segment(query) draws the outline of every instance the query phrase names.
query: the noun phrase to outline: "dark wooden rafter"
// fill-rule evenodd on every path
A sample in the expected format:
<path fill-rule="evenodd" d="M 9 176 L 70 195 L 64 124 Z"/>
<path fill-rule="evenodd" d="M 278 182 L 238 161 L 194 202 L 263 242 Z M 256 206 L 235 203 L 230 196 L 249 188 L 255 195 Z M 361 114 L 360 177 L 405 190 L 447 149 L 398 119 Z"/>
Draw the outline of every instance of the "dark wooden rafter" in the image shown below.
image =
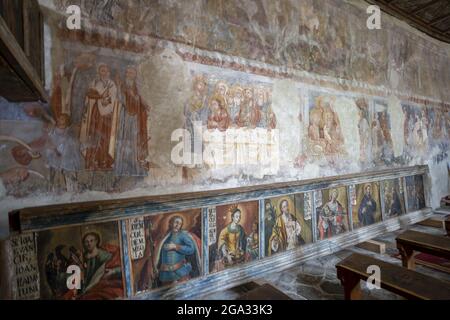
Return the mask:
<path fill-rule="evenodd" d="M 439 2 L 441 0 L 432 0 L 418 7 L 409 13 L 415 15 L 420 12 Z"/>
<path fill-rule="evenodd" d="M 434 25 L 447 19 L 448 18 L 450 18 L 450 14 L 448 13 L 446 14 L 436 18 L 431 21 L 430 22 L 429 24 L 433 26 Z"/>
<path fill-rule="evenodd" d="M 411 10 L 400 7 L 400 0 L 366 0 L 371 4 L 379 5 L 380 8 L 385 12 L 407 22 L 414 27 L 434 38 L 445 42 L 450 43 L 450 37 L 449 33 L 450 25 L 449 13 L 442 14 L 442 12 L 434 12 L 431 10 L 435 5 L 448 0 L 431 0 L 418 6 Z M 428 10 L 434 14 L 430 22 L 417 14 L 425 12 Z M 436 25 L 445 21 L 447 22 L 443 26 L 438 28 Z"/>
<path fill-rule="evenodd" d="M 43 82 L 44 74 L 43 57 L 44 53 L 42 35 L 43 37 L 43 27 L 42 18 L 39 5 L 35 0 L 25 1 L 20 4 L 14 2 L 10 0 L 0 0 L 0 95 L 11 101 L 48 101 L 48 96 L 45 90 Z"/>

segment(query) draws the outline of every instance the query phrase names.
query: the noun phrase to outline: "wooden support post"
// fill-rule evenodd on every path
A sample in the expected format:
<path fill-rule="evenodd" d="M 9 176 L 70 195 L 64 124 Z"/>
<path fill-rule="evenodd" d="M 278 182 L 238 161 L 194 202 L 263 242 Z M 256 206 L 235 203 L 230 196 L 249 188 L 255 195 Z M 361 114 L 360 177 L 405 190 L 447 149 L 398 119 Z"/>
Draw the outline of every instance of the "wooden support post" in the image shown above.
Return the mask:
<path fill-rule="evenodd" d="M 356 246 L 363 249 L 374 252 L 380 254 L 384 254 L 386 250 L 386 244 L 382 242 L 373 240 L 367 240 L 367 241 L 357 244 Z"/>
<path fill-rule="evenodd" d="M 337 272 L 337 276 L 339 280 L 340 278 L 341 283 L 344 288 L 344 292 L 345 300 L 361 300 L 361 294 L 360 277 L 354 273 L 344 269 L 338 267 Z"/>
<path fill-rule="evenodd" d="M 444 222 L 445 224 L 445 228 L 447 236 L 449 236 L 450 238 L 450 215 L 448 216 L 447 216 Z"/>
<path fill-rule="evenodd" d="M 415 268 L 415 264 L 414 255 L 413 257 L 414 250 L 404 245 L 397 242 L 397 247 L 402 258 L 402 263 L 403 267 L 405 267 L 411 270 L 414 270 Z"/>

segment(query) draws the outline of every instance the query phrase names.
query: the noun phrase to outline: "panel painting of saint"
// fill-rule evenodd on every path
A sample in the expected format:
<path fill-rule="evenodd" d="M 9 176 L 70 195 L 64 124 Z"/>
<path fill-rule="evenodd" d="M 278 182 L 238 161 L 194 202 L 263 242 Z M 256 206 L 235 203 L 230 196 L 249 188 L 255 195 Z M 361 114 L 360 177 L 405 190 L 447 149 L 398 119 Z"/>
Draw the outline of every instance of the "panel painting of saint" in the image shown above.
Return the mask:
<path fill-rule="evenodd" d="M 70 300 L 75 299 L 84 300 L 115 299 L 124 297 L 124 290 L 120 246 L 120 233 L 117 221 L 99 224 L 80 226 L 39 232 L 37 241 L 41 288 L 41 298 L 46 299 Z M 66 272 L 69 265 L 77 265 L 81 271 L 81 289 L 67 289 L 67 279 L 71 274 Z"/>
<path fill-rule="evenodd" d="M 422 209 L 426 206 L 425 199 L 423 183 L 423 179 L 422 175 L 417 175 L 415 176 L 410 176 L 406 177 L 406 188 L 407 194 L 408 212 Z"/>
<path fill-rule="evenodd" d="M 345 187 L 337 187 L 339 188 L 325 189 L 318 191 L 322 197 L 322 203 L 316 203 L 317 238 L 319 240 L 327 239 L 346 232 L 350 230 L 348 215 L 348 207 L 347 188 Z"/>
<path fill-rule="evenodd" d="M 265 200 L 264 216 L 265 222 L 264 226 L 265 248 L 265 255 L 269 256 L 283 251 L 290 250 L 307 243 L 311 243 L 313 239 L 311 225 L 311 195 L 308 193 L 306 198 L 304 193 L 272 198 Z"/>
<path fill-rule="evenodd" d="M 216 206 L 216 238 L 214 242 L 209 244 L 209 257 L 210 273 L 215 272 L 247 262 L 259 259 L 259 206 L 258 201 L 247 202 L 220 206 Z"/>
<path fill-rule="evenodd" d="M 385 218 L 389 218 L 404 214 L 406 211 L 405 209 L 403 184 L 401 178 L 397 179 L 392 179 L 383 181 L 382 183 L 384 191 L 384 210 Z"/>
<path fill-rule="evenodd" d="M 355 229 L 361 227 L 367 226 L 382 220 L 381 210 L 381 206 L 379 188 L 379 183 L 374 182 L 372 183 L 367 183 L 356 185 L 356 203 L 352 203 L 352 210 L 353 228 Z"/>
<path fill-rule="evenodd" d="M 202 271 L 202 231 L 201 209 L 186 210 L 188 211 L 166 213 L 128 220 L 128 238 L 129 248 L 132 264 L 132 275 L 134 292 L 140 292 L 162 287 L 178 284 L 201 275 Z"/>

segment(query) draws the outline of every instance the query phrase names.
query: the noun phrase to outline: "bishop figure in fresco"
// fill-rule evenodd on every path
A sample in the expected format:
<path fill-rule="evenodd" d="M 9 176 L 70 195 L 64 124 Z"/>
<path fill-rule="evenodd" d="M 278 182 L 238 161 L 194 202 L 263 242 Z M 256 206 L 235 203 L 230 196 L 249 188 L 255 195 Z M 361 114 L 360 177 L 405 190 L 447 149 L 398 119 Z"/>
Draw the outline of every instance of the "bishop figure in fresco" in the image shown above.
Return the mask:
<path fill-rule="evenodd" d="M 98 72 L 97 76 L 91 83 L 88 90 L 85 101 L 85 112 L 83 116 L 80 135 L 80 141 L 82 145 L 82 153 L 85 159 L 85 167 L 89 170 L 112 170 L 115 157 L 116 136 L 119 106 L 117 85 L 110 79 L 110 72 L 109 67 L 105 64 L 98 65 Z"/>

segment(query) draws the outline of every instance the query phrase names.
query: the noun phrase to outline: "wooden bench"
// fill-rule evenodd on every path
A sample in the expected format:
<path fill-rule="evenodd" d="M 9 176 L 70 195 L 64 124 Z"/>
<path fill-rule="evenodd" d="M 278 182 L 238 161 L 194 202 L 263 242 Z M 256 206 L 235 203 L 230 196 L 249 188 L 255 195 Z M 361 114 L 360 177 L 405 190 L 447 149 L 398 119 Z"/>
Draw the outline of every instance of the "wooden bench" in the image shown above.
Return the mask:
<path fill-rule="evenodd" d="M 449 238 L 450 236 L 450 215 L 448 216 L 447 216 L 444 222 L 445 226 L 446 233 Z"/>
<path fill-rule="evenodd" d="M 288 295 L 284 294 L 284 293 L 273 286 L 267 283 L 264 284 L 245 293 L 241 295 L 238 299 L 239 300 L 293 300 Z"/>
<path fill-rule="evenodd" d="M 402 258 L 402 262 L 403 266 L 409 269 L 414 269 L 415 267 L 414 254 L 413 256 L 414 251 L 417 251 L 448 259 L 450 259 L 450 238 L 442 236 L 438 236 L 411 230 L 407 230 L 401 234 L 396 239 L 397 247 Z"/>
<path fill-rule="evenodd" d="M 380 287 L 404 297 L 408 299 L 431 300 L 450 300 L 450 283 L 444 282 L 432 277 L 373 258 L 369 256 L 354 253 L 336 265 L 337 271 L 337 276 L 340 280 L 343 286 L 346 300 L 361 299 L 361 295 L 360 280 L 366 281 L 372 274 L 367 272 L 368 267 L 374 265 L 380 267 Z"/>

